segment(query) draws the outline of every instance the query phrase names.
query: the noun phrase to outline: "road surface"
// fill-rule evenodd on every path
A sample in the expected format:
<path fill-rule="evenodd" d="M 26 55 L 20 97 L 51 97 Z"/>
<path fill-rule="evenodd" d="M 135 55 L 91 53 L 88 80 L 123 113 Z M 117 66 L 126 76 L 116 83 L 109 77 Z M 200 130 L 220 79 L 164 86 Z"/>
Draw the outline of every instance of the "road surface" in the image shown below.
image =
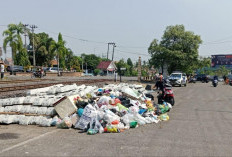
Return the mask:
<path fill-rule="evenodd" d="M 219 84 L 217 88 L 212 87 L 210 83 L 198 83 L 194 84 L 190 84 L 186 87 L 174 87 L 176 104 L 169 114 L 171 120 L 155 124 L 148 124 L 135 129 L 127 130 L 121 133 L 109 133 L 93 135 L 89 135 L 78 133 L 78 131 L 73 129 L 64 130 L 53 128 L 47 128 L 35 126 L 5 125 L 0 125 L 0 156 L 232 156 L 232 137 L 232 87 Z"/>

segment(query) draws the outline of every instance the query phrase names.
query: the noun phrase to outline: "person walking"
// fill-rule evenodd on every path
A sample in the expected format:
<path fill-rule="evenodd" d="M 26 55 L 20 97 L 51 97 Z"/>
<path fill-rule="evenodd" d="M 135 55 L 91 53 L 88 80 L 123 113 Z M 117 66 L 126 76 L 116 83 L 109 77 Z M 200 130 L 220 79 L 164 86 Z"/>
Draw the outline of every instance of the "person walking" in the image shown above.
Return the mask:
<path fill-rule="evenodd" d="M 1 81 L 4 77 L 4 65 L 1 61 L 0 66 L 1 77 Z"/>

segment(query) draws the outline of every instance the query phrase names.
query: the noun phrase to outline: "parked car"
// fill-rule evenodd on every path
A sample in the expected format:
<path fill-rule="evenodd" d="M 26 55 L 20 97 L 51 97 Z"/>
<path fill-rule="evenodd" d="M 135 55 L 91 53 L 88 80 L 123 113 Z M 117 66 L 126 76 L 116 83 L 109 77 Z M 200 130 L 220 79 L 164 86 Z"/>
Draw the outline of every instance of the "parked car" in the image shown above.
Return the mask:
<path fill-rule="evenodd" d="M 24 72 L 24 70 L 23 66 L 13 65 L 15 66 L 7 66 L 6 71 L 9 72 L 13 72 L 11 71 L 16 72 Z"/>
<path fill-rule="evenodd" d="M 169 78 L 170 83 L 172 86 L 177 85 L 179 85 L 181 88 L 182 85 L 187 86 L 187 77 L 185 73 L 172 73 Z"/>
<path fill-rule="evenodd" d="M 50 67 L 46 68 L 47 69 L 43 71 L 48 72 L 58 73 L 58 67 Z M 62 71 L 64 70 L 61 68 L 59 68 L 60 73 Z"/>
<path fill-rule="evenodd" d="M 209 83 L 207 82 L 211 80 L 211 79 L 209 75 L 203 74 L 200 74 L 196 75 L 196 80 L 199 81 Z"/>

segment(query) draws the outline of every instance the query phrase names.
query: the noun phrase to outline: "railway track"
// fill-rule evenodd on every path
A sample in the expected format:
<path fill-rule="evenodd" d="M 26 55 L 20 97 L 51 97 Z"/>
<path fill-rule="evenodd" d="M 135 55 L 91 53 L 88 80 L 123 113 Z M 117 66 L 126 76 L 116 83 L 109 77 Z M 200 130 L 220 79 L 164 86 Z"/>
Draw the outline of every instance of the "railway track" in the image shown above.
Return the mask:
<path fill-rule="evenodd" d="M 22 83 L 33 82 L 37 82 L 50 81 L 54 81 L 51 79 L 29 79 L 25 80 L 4 80 L 2 81 L 1 79 L 0 84 L 11 84 Z"/>
<path fill-rule="evenodd" d="M 84 84 L 88 85 L 89 84 L 99 83 L 103 82 L 112 81 L 112 79 L 100 79 L 98 80 L 86 80 L 72 81 L 68 81 L 64 82 L 64 81 L 59 82 L 47 83 L 25 85 L 21 85 L 6 87 L 1 87 L 0 89 L 0 93 L 2 92 L 6 92 L 22 90 L 26 90 L 30 89 L 41 88 L 50 86 L 58 84 L 62 84 L 66 85 L 76 83 L 77 85 Z M 32 82 L 31 80 L 30 82 Z"/>

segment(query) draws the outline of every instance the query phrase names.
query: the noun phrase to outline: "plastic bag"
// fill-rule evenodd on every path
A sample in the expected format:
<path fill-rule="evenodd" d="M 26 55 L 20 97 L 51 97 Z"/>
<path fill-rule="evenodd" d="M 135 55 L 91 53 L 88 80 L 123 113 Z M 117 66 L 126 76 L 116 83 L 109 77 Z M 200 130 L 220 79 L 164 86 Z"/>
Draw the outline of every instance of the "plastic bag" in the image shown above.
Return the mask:
<path fill-rule="evenodd" d="M 67 129 L 72 127 L 72 122 L 70 118 L 69 117 L 65 117 L 61 122 L 57 124 L 57 127 L 63 129 Z"/>
<path fill-rule="evenodd" d="M 113 126 L 109 125 L 104 128 L 104 132 L 111 133 L 120 133 L 120 129 L 119 129 Z"/>
<path fill-rule="evenodd" d="M 70 118 L 72 122 L 72 125 L 75 126 L 75 125 L 78 121 L 80 119 L 78 115 L 76 113 L 72 115 L 71 114 Z"/>
<path fill-rule="evenodd" d="M 110 97 L 104 96 L 102 96 L 98 101 L 97 103 L 99 107 L 99 108 L 103 105 L 109 105 L 109 103 Z"/>
<path fill-rule="evenodd" d="M 119 122 L 120 118 L 120 117 L 115 114 L 111 111 L 110 110 L 106 110 L 105 113 L 104 118 L 103 116 L 104 121 L 108 122 L 109 123 L 114 122 L 112 121 L 118 120 Z"/>
<path fill-rule="evenodd" d="M 61 122 L 61 118 L 60 120 L 56 115 L 55 118 L 54 116 L 51 122 L 51 126 L 55 126 L 59 123 Z"/>
<path fill-rule="evenodd" d="M 48 107 L 46 113 L 46 115 L 51 116 L 55 115 L 56 113 L 55 109 L 53 108 L 55 107 Z"/>
<path fill-rule="evenodd" d="M 47 111 L 47 107 L 39 107 L 37 111 L 37 114 L 40 115 L 45 115 Z"/>
<path fill-rule="evenodd" d="M 80 119 L 76 125 L 75 124 L 75 128 L 82 129 L 83 129 L 83 130 L 87 128 L 88 123 L 90 123 L 91 119 L 92 118 L 96 116 L 97 114 L 96 110 L 92 105 L 88 104 L 84 109 L 83 113 Z"/>
<path fill-rule="evenodd" d="M 26 117 L 22 117 L 19 121 L 19 124 L 22 125 L 29 125 L 29 124 L 31 117 L 29 116 L 24 116 Z"/>
<path fill-rule="evenodd" d="M 95 134 L 99 132 L 99 133 L 103 133 L 104 131 L 104 130 L 101 124 L 96 117 L 95 117 L 91 119 L 90 123 L 90 127 L 87 132 L 89 134 Z"/>
<path fill-rule="evenodd" d="M 50 127 L 52 122 L 52 118 L 48 118 L 44 117 L 40 119 L 40 126 L 46 127 Z"/>
<path fill-rule="evenodd" d="M 159 118 L 161 119 L 159 120 L 168 121 L 169 120 L 169 116 L 166 114 L 161 114 Z"/>
<path fill-rule="evenodd" d="M 130 128 L 136 128 L 138 123 L 136 122 L 138 121 L 133 121 L 131 122 L 130 123 Z"/>
<path fill-rule="evenodd" d="M 126 111 L 127 113 L 128 109 L 129 108 L 127 108 L 121 104 L 119 102 L 117 105 L 118 107 L 120 112 L 122 112 Z"/>

